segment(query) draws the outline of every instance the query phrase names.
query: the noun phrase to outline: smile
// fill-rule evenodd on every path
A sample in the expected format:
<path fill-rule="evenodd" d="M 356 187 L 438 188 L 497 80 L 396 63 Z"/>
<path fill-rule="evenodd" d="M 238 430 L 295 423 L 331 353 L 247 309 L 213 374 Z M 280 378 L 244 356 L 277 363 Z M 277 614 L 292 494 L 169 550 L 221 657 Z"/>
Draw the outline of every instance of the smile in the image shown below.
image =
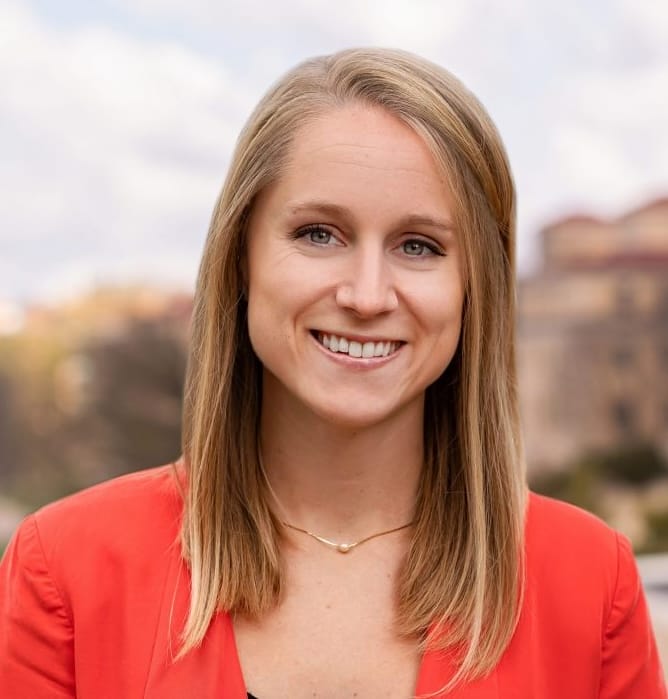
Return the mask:
<path fill-rule="evenodd" d="M 346 354 L 351 357 L 358 358 L 388 357 L 396 352 L 403 343 L 400 341 L 382 340 L 372 341 L 371 340 L 363 342 L 336 335 L 319 332 L 314 332 L 313 335 L 320 344 L 331 352 L 335 353 Z"/>

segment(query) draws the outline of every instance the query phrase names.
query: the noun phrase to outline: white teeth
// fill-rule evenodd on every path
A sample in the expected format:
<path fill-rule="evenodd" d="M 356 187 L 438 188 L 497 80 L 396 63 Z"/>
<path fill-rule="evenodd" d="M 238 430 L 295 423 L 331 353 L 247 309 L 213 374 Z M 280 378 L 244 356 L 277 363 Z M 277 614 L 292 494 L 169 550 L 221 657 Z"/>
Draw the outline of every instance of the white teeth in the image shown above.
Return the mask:
<path fill-rule="evenodd" d="M 367 358 L 373 357 L 374 355 L 375 344 L 372 342 L 365 342 L 362 347 L 362 357 Z"/>
<path fill-rule="evenodd" d="M 397 350 L 401 344 L 393 341 L 377 342 L 369 341 L 363 343 L 347 339 L 343 337 L 321 333 L 317 335 L 320 343 L 329 350 L 336 353 L 343 353 L 355 358 L 362 358 L 385 357 Z"/>

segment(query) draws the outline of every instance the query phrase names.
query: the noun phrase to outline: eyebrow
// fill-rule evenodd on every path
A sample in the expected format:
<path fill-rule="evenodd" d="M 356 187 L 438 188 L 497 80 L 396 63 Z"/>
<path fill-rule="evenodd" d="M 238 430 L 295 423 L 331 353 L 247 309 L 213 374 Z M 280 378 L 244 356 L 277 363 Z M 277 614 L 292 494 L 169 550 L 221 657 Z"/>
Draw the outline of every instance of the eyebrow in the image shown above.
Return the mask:
<path fill-rule="evenodd" d="M 313 212 L 338 217 L 348 221 L 352 220 L 353 217 L 347 208 L 325 201 L 313 200 L 315 201 L 295 202 L 288 204 L 288 208 L 290 215 L 294 215 L 305 212 Z M 455 228 L 453 222 L 447 219 L 439 219 L 428 215 L 416 214 L 408 214 L 400 219 L 398 226 L 402 227 L 421 226 L 419 225 L 440 229 L 446 232 L 454 232 Z"/>

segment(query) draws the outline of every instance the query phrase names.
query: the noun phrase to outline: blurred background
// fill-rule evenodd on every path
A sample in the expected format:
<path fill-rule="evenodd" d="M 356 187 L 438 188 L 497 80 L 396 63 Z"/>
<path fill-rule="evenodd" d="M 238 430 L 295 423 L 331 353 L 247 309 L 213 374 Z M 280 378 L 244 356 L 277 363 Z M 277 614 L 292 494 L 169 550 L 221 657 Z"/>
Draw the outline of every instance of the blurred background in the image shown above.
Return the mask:
<path fill-rule="evenodd" d="M 628 535 L 640 555 L 668 552 L 668 8 L 666 0 L 605 0 L 550 2 L 546 0 L 369 2 L 307 0 L 224 2 L 186 0 L 5 0 L 0 7 L 0 505 L 0 550 L 23 515 L 41 504 L 117 474 L 170 461 L 179 455 L 179 419 L 192 290 L 208 222 L 238 132 L 257 100 L 277 76 L 303 58 L 357 45 L 389 45 L 414 51 L 452 70 L 481 98 L 502 132 L 514 170 L 518 192 L 519 319 L 518 334 L 520 385 L 531 486 L 591 510 Z M 659 554 L 639 557 L 662 642 L 668 647 L 668 561 Z"/>

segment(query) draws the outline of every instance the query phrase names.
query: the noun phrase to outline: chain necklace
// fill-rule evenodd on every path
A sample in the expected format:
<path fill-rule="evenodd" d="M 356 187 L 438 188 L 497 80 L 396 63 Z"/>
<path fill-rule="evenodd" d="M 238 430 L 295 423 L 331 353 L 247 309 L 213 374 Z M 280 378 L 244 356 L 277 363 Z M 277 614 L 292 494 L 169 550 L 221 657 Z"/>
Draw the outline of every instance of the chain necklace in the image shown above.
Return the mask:
<path fill-rule="evenodd" d="M 285 521 L 281 521 L 284 526 L 307 535 L 340 553 L 345 554 L 349 552 L 354 548 L 375 538 L 393 533 L 402 530 L 411 526 L 413 522 L 408 523 L 391 529 L 379 532 L 363 538 L 357 541 L 348 543 L 338 543 L 325 538 L 305 529 L 295 526 Z"/>
<path fill-rule="evenodd" d="M 340 553 L 345 554 L 349 552 L 353 549 L 373 539 L 405 529 L 413 525 L 413 521 L 397 527 L 379 532 L 350 543 L 338 543 L 316 534 L 310 531 L 296 526 L 289 523 L 285 520 L 280 520 L 282 525 L 298 532 L 305 534 L 326 546 Z M 258 448 L 258 459 L 260 470 L 266 485 L 282 514 L 285 514 L 285 509 L 274 490 L 264 468 L 261 450 L 262 449 Z"/>

